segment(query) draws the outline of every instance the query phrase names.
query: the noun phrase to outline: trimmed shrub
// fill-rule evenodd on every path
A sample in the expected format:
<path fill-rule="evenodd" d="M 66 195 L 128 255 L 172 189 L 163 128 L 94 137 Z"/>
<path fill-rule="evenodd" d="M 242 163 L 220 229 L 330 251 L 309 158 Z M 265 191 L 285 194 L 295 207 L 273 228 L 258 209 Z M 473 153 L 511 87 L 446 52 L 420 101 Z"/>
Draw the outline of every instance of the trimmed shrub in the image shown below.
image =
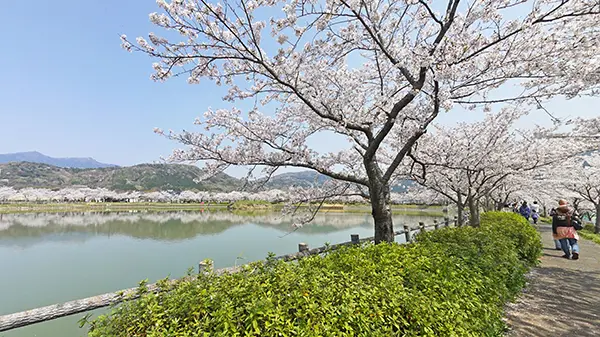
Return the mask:
<path fill-rule="evenodd" d="M 518 252 L 520 258 L 530 266 L 538 265 L 543 247 L 540 234 L 525 218 L 516 213 L 498 212 L 486 212 L 481 217 L 481 225 L 482 229 L 487 230 L 490 234 L 498 237 L 503 236 L 513 243 Z"/>
<path fill-rule="evenodd" d="M 267 259 L 266 263 L 254 263 L 245 267 L 241 273 L 221 275 L 203 275 L 169 284 L 164 280 L 161 285 L 171 290 L 157 294 L 146 293 L 138 300 L 128 301 L 113 309 L 112 313 L 89 322 L 89 336 L 298 336 L 498 336 L 506 329 L 502 320 L 502 309 L 505 302 L 515 296 L 524 284 L 524 274 L 534 256 L 521 257 L 520 245 L 525 241 L 529 247 L 536 245 L 518 234 L 518 230 L 529 231 L 524 225 L 505 226 L 498 224 L 511 221 L 495 214 L 479 228 L 444 229 L 419 235 L 416 243 L 405 245 L 385 244 L 343 248 L 320 256 L 306 257 L 293 264 Z M 511 227 L 499 233 L 502 227 Z"/>

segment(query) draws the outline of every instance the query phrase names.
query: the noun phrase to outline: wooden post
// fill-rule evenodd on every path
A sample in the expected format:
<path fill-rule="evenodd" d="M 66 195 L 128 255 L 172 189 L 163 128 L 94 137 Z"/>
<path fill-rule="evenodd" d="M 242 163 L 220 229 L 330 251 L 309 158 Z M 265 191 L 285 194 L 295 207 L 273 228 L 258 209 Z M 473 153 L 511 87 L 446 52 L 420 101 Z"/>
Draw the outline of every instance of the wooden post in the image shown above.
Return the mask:
<path fill-rule="evenodd" d="M 352 244 L 358 244 L 360 243 L 359 234 L 351 234 L 351 240 Z"/>
<path fill-rule="evenodd" d="M 211 261 L 207 260 L 202 260 L 204 261 L 200 261 L 198 265 L 199 273 L 207 273 L 211 271 L 212 271 L 212 265 Z"/>
<path fill-rule="evenodd" d="M 434 220 L 434 229 L 437 230 L 439 229 L 439 224 L 437 220 Z"/>
<path fill-rule="evenodd" d="M 407 243 L 411 241 L 411 237 L 410 233 L 411 231 L 409 226 L 405 225 L 403 226 L 405 234 L 405 238 Z"/>
<path fill-rule="evenodd" d="M 444 226 L 447 227 L 449 226 L 449 217 L 445 217 L 444 220 Z"/>
<path fill-rule="evenodd" d="M 304 243 L 299 243 L 298 246 L 298 251 L 301 253 L 307 252 L 309 249 L 308 244 Z"/>
<path fill-rule="evenodd" d="M 419 222 L 419 225 L 420 233 L 424 233 L 425 231 L 425 226 L 424 222 Z"/>

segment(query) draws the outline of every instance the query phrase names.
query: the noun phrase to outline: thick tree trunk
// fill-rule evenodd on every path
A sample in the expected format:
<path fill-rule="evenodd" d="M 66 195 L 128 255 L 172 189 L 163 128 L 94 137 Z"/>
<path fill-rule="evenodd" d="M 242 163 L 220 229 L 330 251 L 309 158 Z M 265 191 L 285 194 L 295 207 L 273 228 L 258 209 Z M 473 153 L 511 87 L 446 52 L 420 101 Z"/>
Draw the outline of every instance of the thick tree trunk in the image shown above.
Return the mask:
<path fill-rule="evenodd" d="M 546 217 L 548 216 L 547 212 L 547 208 L 544 203 L 542 206 L 542 216 Z"/>
<path fill-rule="evenodd" d="M 474 198 L 470 196 L 469 196 L 468 200 L 469 214 L 469 222 L 472 227 L 479 227 L 480 223 L 479 222 L 479 208 L 478 201 Z"/>
<path fill-rule="evenodd" d="M 457 226 L 460 227 L 464 225 L 464 204 L 462 200 L 462 196 L 460 192 L 461 191 L 457 192 L 457 204 L 456 202 L 457 210 Z"/>
<path fill-rule="evenodd" d="M 486 203 L 485 208 L 486 211 L 492 211 L 496 210 L 496 203 L 494 199 L 490 196 L 488 196 L 490 195 L 486 196 L 485 203 Z"/>
<path fill-rule="evenodd" d="M 391 192 L 388 183 L 383 181 L 383 175 L 377 164 L 374 160 L 364 162 L 368 177 L 369 177 L 369 191 L 372 209 L 372 214 L 374 221 L 374 238 L 375 244 L 383 242 L 394 242 L 395 240 L 390 199 L 390 194 Z"/>
<path fill-rule="evenodd" d="M 593 231 L 597 234 L 600 234 L 600 199 L 599 201 L 595 206 L 595 231 Z"/>
<path fill-rule="evenodd" d="M 395 239 L 394 234 L 392 217 L 392 213 L 390 205 L 390 191 L 389 186 L 382 186 L 379 195 L 375 197 L 372 193 L 371 195 L 372 215 L 374 220 L 375 240 L 375 244 L 383 242 L 394 242 Z"/>

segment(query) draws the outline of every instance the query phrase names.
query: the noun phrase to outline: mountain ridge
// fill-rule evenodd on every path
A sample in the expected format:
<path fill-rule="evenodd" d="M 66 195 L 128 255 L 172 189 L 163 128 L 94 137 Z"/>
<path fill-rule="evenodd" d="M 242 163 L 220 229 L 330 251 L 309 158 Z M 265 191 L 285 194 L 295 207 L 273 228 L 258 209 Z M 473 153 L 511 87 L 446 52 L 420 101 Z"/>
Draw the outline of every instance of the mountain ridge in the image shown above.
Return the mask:
<path fill-rule="evenodd" d="M 64 168 L 95 168 L 118 167 L 118 165 L 102 163 L 90 157 L 51 157 L 43 154 L 37 151 L 28 151 L 26 152 L 21 152 L 0 154 L 0 164 L 4 164 L 14 162 L 26 162 L 41 163 Z"/>
<path fill-rule="evenodd" d="M 244 184 L 243 180 L 231 176 L 225 173 L 221 173 L 207 180 L 197 181 L 198 177 L 202 175 L 202 171 L 198 166 L 179 164 L 142 164 L 122 167 L 116 166 L 86 168 L 76 167 L 62 167 L 50 164 L 25 161 L 12 161 L 4 164 L 0 162 L 0 187 L 27 188 L 44 188 L 57 189 L 78 186 L 86 186 L 92 188 L 105 188 L 118 191 L 154 191 L 163 190 L 182 191 L 186 190 L 228 192 L 240 190 Z M 313 171 L 307 170 L 298 172 L 288 172 L 274 175 L 263 187 L 273 189 L 286 189 L 293 186 L 300 187 L 308 187 L 321 185 L 331 178 Z M 392 187 L 393 192 L 404 192 L 406 188 L 400 185 Z"/>
<path fill-rule="evenodd" d="M 203 171 L 195 165 L 175 164 L 141 164 L 125 167 L 87 168 L 64 168 L 42 163 L 22 162 L 11 162 L 4 164 L 0 164 L 0 187 L 27 188 L 42 188 L 57 189 L 78 186 L 86 186 L 92 188 L 105 188 L 118 191 L 134 191 L 171 190 L 175 191 L 194 190 L 203 190 L 228 192 L 238 190 L 244 185 L 242 180 L 222 173 L 203 181 L 196 181 Z M 307 187 L 322 183 L 329 178 L 314 172 L 305 171 L 285 173 L 273 177 L 265 186 L 269 188 L 276 188 L 283 189 L 295 186 Z"/>

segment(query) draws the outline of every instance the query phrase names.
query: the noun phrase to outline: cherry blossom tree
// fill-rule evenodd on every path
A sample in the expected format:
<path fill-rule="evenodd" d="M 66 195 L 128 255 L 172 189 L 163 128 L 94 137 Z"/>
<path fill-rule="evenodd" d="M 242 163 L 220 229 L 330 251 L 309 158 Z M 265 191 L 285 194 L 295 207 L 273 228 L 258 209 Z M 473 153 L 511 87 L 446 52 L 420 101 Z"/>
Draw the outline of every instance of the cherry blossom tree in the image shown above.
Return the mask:
<path fill-rule="evenodd" d="M 543 216 L 547 215 L 547 211 L 556 204 L 560 198 L 558 196 L 562 194 L 539 177 L 538 178 L 537 169 L 530 172 L 524 172 L 520 174 L 516 174 L 509 176 L 503 181 L 493 190 L 487 196 L 494 202 L 496 210 L 501 210 L 506 205 L 514 202 L 527 201 L 537 201 L 542 208 L 541 213 Z"/>
<path fill-rule="evenodd" d="M 122 45 L 126 50 L 143 52 L 155 59 L 153 79 L 159 81 L 183 74 L 192 85 L 206 79 L 229 89 L 223 98 L 236 106 L 209 111 L 195 121 L 205 131 L 179 133 L 156 131 L 189 147 L 173 152 L 173 161 L 203 161 L 208 172 L 217 172 L 231 165 L 264 167 L 267 176 L 279 167 L 299 167 L 313 170 L 337 180 L 362 187 L 372 206 L 376 242 L 394 241 L 390 206 L 390 187 L 395 183 L 397 168 L 439 114 L 461 104 L 471 108 L 491 103 L 519 100 L 534 103 L 559 95 L 570 97 L 597 93 L 598 77 L 597 73 L 600 6 L 596 0 L 491 0 L 471 1 L 449 0 L 444 3 L 421 0 L 366 1 L 362 0 L 257 0 L 251 1 L 157 0 L 162 12 L 150 14 L 150 20 L 162 31 L 131 41 L 123 34 Z M 348 148 L 334 153 L 322 153 L 308 147 L 307 139 L 318 133 L 332 133 L 347 141 Z M 520 86 L 520 94 L 507 94 L 495 89 L 507 84 Z"/>
<path fill-rule="evenodd" d="M 561 187 L 573 194 L 575 198 L 592 205 L 595 216 L 595 232 L 600 234 L 600 155 L 597 151 L 590 154 L 581 156 L 557 163 L 550 174 L 546 178 L 549 184 Z"/>
<path fill-rule="evenodd" d="M 413 177 L 420 184 L 444 195 L 456 204 L 460 225 L 464 219 L 463 212 L 466 207 L 469 211 L 470 224 L 476 227 L 479 223 L 479 210 L 484 202 L 494 200 L 503 205 L 511 195 L 523 195 L 524 191 L 531 192 L 535 190 L 534 186 L 541 178 L 536 169 L 550 166 L 562 160 L 573 157 L 597 146 L 597 142 L 591 142 L 585 139 L 575 138 L 568 140 L 539 136 L 550 134 L 553 128 L 536 128 L 532 134 L 516 129 L 514 125 L 527 112 L 516 107 L 504 107 L 500 113 L 488 113 L 483 121 L 472 123 L 461 123 L 454 127 L 437 126 L 429 133 L 422 137 L 416 149 L 408 154 L 413 161 L 412 168 Z"/>
<path fill-rule="evenodd" d="M 434 130 L 423 137 L 419 142 L 418 147 L 408 154 L 413 161 L 411 171 L 414 179 L 420 184 L 445 196 L 456 205 L 459 225 L 463 225 L 465 207 L 469 210 L 470 225 L 477 226 L 479 217 L 479 207 L 481 199 L 493 191 L 512 173 L 523 168 L 527 161 L 527 156 L 523 156 L 524 151 L 520 146 L 516 136 L 509 128 L 524 114 L 516 109 L 505 109 L 504 113 L 488 114 L 483 121 L 472 123 L 460 123 L 454 127 L 435 126 Z"/>
<path fill-rule="evenodd" d="M 10 200 L 11 196 L 15 194 L 15 190 L 11 187 L 0 187 L 0 202 L 6 202 Z"/>

